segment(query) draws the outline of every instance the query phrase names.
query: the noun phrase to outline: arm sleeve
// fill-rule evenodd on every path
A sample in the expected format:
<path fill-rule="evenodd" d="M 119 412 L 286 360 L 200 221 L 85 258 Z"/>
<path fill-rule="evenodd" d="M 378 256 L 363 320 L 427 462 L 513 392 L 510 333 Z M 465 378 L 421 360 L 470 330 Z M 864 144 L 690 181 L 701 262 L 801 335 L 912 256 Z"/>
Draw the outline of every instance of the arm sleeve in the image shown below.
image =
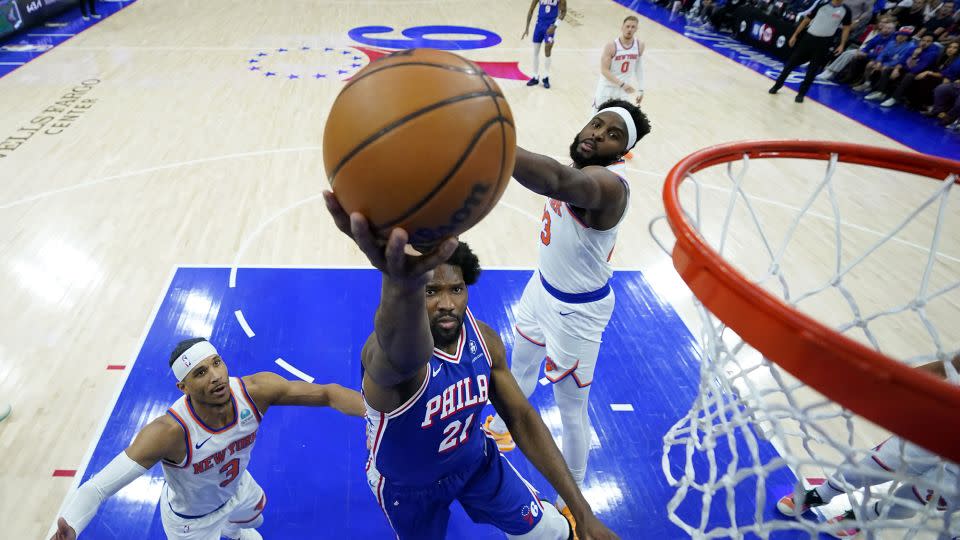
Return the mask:
<path fill-rule="evenodd" d="M 124 487 L 144 474 L 147 470 L 127 456 L 125 452 L 121 452 L 103 469 L 91 478 L 69 497 L 62 515 L 65 521 L 76 530 L 78 536 L 94 517 L 101 503 Z"/>

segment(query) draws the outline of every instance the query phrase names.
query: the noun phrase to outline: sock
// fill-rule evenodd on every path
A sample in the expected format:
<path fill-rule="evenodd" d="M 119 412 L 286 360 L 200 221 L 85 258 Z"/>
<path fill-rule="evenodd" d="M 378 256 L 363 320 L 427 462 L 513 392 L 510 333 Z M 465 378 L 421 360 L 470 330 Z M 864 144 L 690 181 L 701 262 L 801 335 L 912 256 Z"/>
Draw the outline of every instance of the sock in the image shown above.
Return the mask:
<path fill-rule="evenodd" d="M 514 330 L 514 345 L 511 355 L 511 372 L 524 395 L 529 398 L 535 389 L 540 370 L 540 366 L 545 354 L 544 348 L 529 341 Z M 507 427 L 498 413 L 489 426 L 494 431 L 500 433 L 507 432 Z"/>
<path fill-rule="evenodd" d="M 841 489 L 839 489 L 843 484 L 832 477 L 827 479 L 824 483 L 816 487 L 815 490 L 818 496 L 826 503 L 836 496 L 846 493 Z"/>
<path fill-rule="evenodd" d="M 544 65 L 543 76 L 545 78 L 549 77 L 549 73 L 551 65 L 552 57 L 548 56 L 545 59 Z"/>
<path fill-rule="evenodd" d="M 561 450 L 567 465 L 573 477 L 579 488 L 583 488 L 590 443 L 590 427 L 587 409 L 590 386 L 580 388 L 572 377 L 567 377 L 553 385 L 555 400 L 561 416 L 562 430 L 562 446 Z M 558 496 L 557 507 L 561 509 L 567 504 Z"/>
<path fill-rule="evenodd" d="M 539 54 L 541 46 L 541 43 L 534 43 L 533 48 L 533 78 L 539 78 Z"/>

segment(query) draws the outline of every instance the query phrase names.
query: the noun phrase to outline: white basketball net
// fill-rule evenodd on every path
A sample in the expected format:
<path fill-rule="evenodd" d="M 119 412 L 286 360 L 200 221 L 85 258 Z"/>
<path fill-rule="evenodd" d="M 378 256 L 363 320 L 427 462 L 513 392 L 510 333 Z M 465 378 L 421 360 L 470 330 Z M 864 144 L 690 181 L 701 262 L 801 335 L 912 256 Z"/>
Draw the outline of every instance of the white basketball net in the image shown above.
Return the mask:
<path fill-rule="evenodd" d="M 872 450 L 890 435 L 806 386 L 755 351 L 694 299 L 701 322 L 702 359 L 699 392 L 690 410 L 664 437 L 663 471 L 676 493 L 667 505 L 671 520 L 693 538 L 759 537 L 764 538 L 820 538 L 819 534 L 860 528 L 859 538 L 953 538 L 960 535 L 960 485 L 956 465 L 895 437 L 879 451 Z M 842 214 L 853 207 L 844 192 L 870 198 L 875 175 L 914 176 L 868 167 L 840 165 L 835 154 L 829 162 L 802 161 L 804 167 L 827 168 L 822 180 L 801 180 L 792 200 L 803 200 L 798 209 L 749 194 L 748 171 L 799 160 L 752 160 L 745 155 L 741 160 L 712 168 L 688 176 L 680 190 L 687 219 L 716 251 L 762 288 L 776 293 L 788 304 L 849 336 L 914 367 L 939 360 L 953 383 L 960 381 L 950 362 L 960 346 L 960 209 L 950 198 L 956 178 L 951 176 L 941 183 L 926 178 L 916 203 L 877 233 L 844 221 Z M 846 492 L 797 519 L 783 516 L 776 511 L 777 499 L 793 491 L 798 506 L 811 484 L 798 485 L 795 479 L 830 478 Z M 799 262 L 805 256 L 821 264 L 822 275 L 814 281 L 809 261 Z M 826 521 L 852 509 L 856 517 L 835 525 Z M 861 282 L 879 283 L 881 295 L 865 294 Z M 751 180 L 767 187 L 779 181 L 777 175 Z M 650 224 L 651 233 L 664 248 L 654 231 L 661 216 Z M 717 180 L 711 185 L 704 177 L 709 174 Z M 878 467 L 876 457 L 891 470 Z M 944 429 L 960 429 L 960 422 Z M 896 341 L 909 333 L 912 339 Z"/>

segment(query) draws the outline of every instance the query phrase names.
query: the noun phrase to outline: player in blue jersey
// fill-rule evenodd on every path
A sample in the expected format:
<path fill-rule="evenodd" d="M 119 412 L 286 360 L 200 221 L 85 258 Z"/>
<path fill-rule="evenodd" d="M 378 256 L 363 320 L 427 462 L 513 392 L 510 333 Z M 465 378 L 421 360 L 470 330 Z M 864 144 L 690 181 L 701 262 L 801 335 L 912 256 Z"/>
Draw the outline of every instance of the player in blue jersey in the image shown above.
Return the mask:
<path fill-rule="evenodd" d="M 550 88 L 549 73 L 551 62 L 551 54 L 555 38 L 556 28 L 566 15 L 566 0 L 532 0 L 528 13 L 525 30 L 521 38 L 524 39 L 529 33 L 529 28 L 534 10 L 538 5 L 537 20 L 533 36 L 533 77 L 527 82 L 527 86 L 536 86 L 542 77 L 544 88 Z M 540 46 L 546 41 L 544 69 L 540 71 Z"/>
<path fill-rule="evenodd" d="M 618 538 L 597 519 L 574 481 L 542 419 L 525 398 L 507 367 L 505 349 L 497 332 L 475 319 L 467 307 L 467 285 L 474 283 L 480 272 L 479 263 L 466 245 L 449 238 L 427 253 L 417 256 L 405 253 L 408 235 L 402 228 L 393 229 L 387 241 L 376 240 L 366 219 L 360 213 L 346 214 L 332 193 L 325 192 L 326 204 L 338 228 L 352 238 L 382 275 L 381 301 L 375 316 L 375 328 L 363 347 L 363 392 L 367 407 L 369 459 L 366 466 L 369 484 L 398 539 L 445 539 L 450 504 L 457 499 L 474 522 L 492 524 L 512 538 L 562 540 L 573 538 L 571 526 L 550 503 L 544 502 L 499 452 L 495 442 L 480 429 L 482 411 L 488 399 L 510 427 L 517 445 L 569 504 L 577 521 L 577 534 L 581 540 Z"/>

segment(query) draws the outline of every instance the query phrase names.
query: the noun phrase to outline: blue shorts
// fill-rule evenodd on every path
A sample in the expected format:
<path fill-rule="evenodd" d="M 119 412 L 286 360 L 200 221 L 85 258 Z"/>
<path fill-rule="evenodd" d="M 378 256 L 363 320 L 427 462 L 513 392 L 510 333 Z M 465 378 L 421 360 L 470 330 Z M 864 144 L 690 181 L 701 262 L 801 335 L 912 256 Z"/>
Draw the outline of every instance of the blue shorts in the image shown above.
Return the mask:
<path fill-rule="evenodd" d="M 556 29 L 553 34 L 547 35 L 547 29 L 555 23 L 553 22 L 542 23 L 538 20 L 533 35 L 533 42 L 538 43 L 545 41 L 548 43 L 554 43 Z"/>
<path fill-rule="evenodd" d="M 499 451 L 494 440 L 485 437 L 485 454 L 478 459 L 476 467 L 444 477 L 433 485 L 415 487 L 394 485 L 387 479 L 383 478 L 382 505 L 392 527 L 400 540 L 441 540 L 445 538 L 450 514 L 449 506 L 457 499 L 473 522 L 490 524 L 511 535 L 522 535 L 532 530 L 541 519 L 543 507 L 535 489 L 526 482 Z"/>

